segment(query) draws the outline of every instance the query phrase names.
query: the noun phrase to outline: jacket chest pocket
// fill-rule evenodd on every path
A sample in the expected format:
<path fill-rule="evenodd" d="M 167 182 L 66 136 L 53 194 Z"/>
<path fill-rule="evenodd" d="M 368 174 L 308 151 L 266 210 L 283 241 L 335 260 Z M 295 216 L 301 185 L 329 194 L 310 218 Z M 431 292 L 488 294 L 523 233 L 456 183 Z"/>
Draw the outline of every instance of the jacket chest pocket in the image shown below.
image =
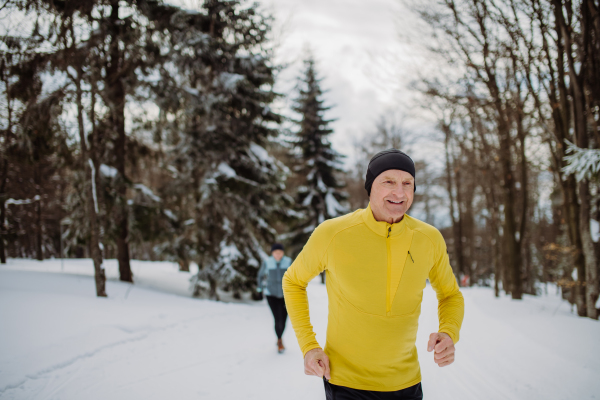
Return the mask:
<path fill-rule="evenodd" d="M 426 285 L 426 279 L 428 278 L 429 270 L 428 263 L 423 262 L 419 262 L 408 256 L 405 262 L 403 271 L 391 309 L 392 315 L 404 315 L 411 314 L 417 311 L 422 300 L 423 290 Z"/>
<path fill-rule="evenodd" d="M 385 247 L 381 246 L 380 250 L 371 252 L 363 251 L 339 252 L 333 279 L 335 280 L 342 296 L 347 301 L 360 311 L 365 313 L 384 316 L 386 313 L 385 307 L 386 295 L 386 268 Z M 361 249 L 361 246 L 356 246 L 351 249 Z"/>

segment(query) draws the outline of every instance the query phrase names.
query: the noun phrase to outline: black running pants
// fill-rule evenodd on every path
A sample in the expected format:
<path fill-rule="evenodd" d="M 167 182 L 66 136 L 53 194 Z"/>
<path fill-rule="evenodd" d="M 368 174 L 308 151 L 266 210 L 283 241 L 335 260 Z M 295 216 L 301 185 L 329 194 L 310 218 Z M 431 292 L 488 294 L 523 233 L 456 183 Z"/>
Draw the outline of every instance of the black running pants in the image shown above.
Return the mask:
<path fill-rule="evenodd" d="M 327 400 L 422 400 L 423 398 L 421 383 L 415 385 L 401 390 L 390 392 L 383 392 L 363 390 L 354 389 L 342 386 L 334 385 L 324 380 L 326 397 Z"/>
<path fill-rule="evenodd" d="M 287 317 L 287 311 L 284 298 L 281 298 L 273 296 L 266 296 L 269 305 L 273 314 L 275 321 L 275 331 L 278 339 L 281 339 L 285 328 Z"/>

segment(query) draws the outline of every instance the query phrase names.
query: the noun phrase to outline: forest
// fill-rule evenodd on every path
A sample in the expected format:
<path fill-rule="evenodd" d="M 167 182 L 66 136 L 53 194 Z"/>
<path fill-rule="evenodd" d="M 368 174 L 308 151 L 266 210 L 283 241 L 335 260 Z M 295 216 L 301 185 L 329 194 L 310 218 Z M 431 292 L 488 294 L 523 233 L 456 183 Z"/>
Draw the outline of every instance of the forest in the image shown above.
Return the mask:
<path fill-rule="evenodd" d="M 332 147 L 333 121 L 317 59 L 307 51 L 295 89 L 281 94 L 275 88 L 279 73 L 288 66 L 277 63 L 272 32 L 275 18 L 257 4 L 244 1 L 204 0 L 192 11 L 159 0 L 4 0 L 0 6 L 3 21 L 19 18 L 17 27 L 5 24 L 0 41 L 0 258 L 93 258 L 97 296 L 106 296 L 103 260 L 118 259 L 120 280 L 135 283 L 130 264 L 131 259 L 174 261 L 186 272 L 194 262 L 199 268 L 191 283 L 195 295 L 218 299 L 218 288 L 238 295 L 256 290 L 256 273 L 272 242 L 281 241 L 296 256 L 318 223 L 368 205 L 363 181 L 368 161 L 378 151 L 392 147 L 416 154 L 415 216 L 435 225 L 444 234 L 457 280 L 462 285 L 493 286 L 496 297 L 504 293 L 517 300 L 525 294 L 538 295 L 554 282 L 581 317 L 599 318 L 600 125 L 600 2 L 596 0 L 446 0 L 402 1 L 414 16 L 413 43 L 426 65 L 406 89 L 433 126 L 427 140 L 439 143 L 442 153 L 422 156 L 423 138 L 382 113 L 372 130 L 354 144 L 355 154 L 341 154 Z M 280 108 L 282 98 L 291 99 L 291 115 Z M 434 168 L 430 158 L 443 158 L 442 168 Z M 434 215 L 446 214 L 445 225 Z"/>

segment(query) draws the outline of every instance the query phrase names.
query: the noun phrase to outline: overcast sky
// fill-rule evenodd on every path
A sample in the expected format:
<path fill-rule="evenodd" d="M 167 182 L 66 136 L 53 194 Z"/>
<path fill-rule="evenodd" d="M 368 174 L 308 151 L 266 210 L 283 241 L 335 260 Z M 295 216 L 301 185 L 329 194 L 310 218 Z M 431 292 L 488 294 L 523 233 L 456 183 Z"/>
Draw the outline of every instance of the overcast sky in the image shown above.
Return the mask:
<path fill-rule="evenodd" d="M 415 59 L 415 48 L 407 43 L 406 35 L 402 35 L 412 23 L 410 15 L 399 0 L 258 0 L 265 13 L 272 13 L 276 20 L 272 31 L 276 45 L 276 63 L 289 66 L 279 74 L 276 88 L 278 92 L 289 95 L 280 106 L 283 113 L 290 107 L 294 97 L 293 89 L 303 68 L 302 62 L 307 46 L 312 51 L 325 94 L 326 105 L 333 107 L 325 116 L 329 119 L 337 119 L 332 125 L 334 131 L 331 140 L 335 149 L 348 157 L 346 161 L 348 166 L 354 161 L 353 144 L 375 129 L 375 124 L 382 114 L 394 114 L 397 120 L 406 120 L 405 127 L 412 131 L 427 130 L 424 117 L 417 117 L 419 110 L 410 101 L 411 96 L 407 88 L 422 60 Z M 167 0 L 171 3 L 193 9 L 198 7 L 198 0 Z M 429 151 L 439 152 L 434 143 L 434 148 L 420 149 L 414 154 L 417 159 L 430 158 Z"/>
<path fill-rule="evenodd" d="M 398 38 L 396 23 L 401 13 L 398 0 L 264 0 L 263 4 L 277 17 L 274 32 L 279 44 L 276 61 L 291 64 L 280 76 L 278 90 L 286 92 L 293 87 L 302 68 L 304 49 L 309 46 L 316 60 L 318 72 L 323 79 L 321 88 L 328 90 L 325 96 L 326 102 L 333 107 L 328 114 L 328 118 L 338 118 L 332 125 L 335 131 L 332 140 L 334 147 L 340 152 L 352 157 L 352 142 L 374 129 L 375 122 L 382 113 L 392 111 L 402 112 L 402 86 L 409 81 L 403 78 L 403 67 L 394 61 L 401 57 L 406 48 Z"/>

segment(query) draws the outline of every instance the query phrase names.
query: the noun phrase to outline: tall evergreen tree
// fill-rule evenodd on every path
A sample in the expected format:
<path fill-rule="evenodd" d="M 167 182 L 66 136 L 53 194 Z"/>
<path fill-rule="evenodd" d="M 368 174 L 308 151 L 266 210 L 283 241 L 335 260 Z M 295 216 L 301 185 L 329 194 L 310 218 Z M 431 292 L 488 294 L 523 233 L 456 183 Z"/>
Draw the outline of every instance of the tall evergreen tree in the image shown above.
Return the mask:
<path fill-rule="evenodd" d="M 278 134 L 277 125 L 281 118 L 268 107 L 276 97 L 273 88 L 275 68 L 272 63 L 267 36 L 270 29 L 270 19 L 260 14 L 256 5 L 249 6 L 238 1 L 206 0 L 199 12 L 178 11 L 170 17 L 177 29 L 172 30 L 166 47 L 170 49 L 169 62 L 161 71 L 161 80 L 155 89 L 162 116 L 158 124 L 159 136 L 163 136 L 171 150 L 165 167 L 173 172 L 173 179 L 162 188 L 161 196 L 170 207 L 169 211 L 176 235 L 169 240 L 170 245 L 161 247 L 183 260 L 191 257 L 197 260 L 200 270 L 195 280 L 196 293 L 208 286 L 210 298 L 218 298 L 217 289 L 231 289 L 237 294 L 252 287 L 266 244 L 274 239 L 273 220 L 286 213 L 284 187 L 285 167 L 267 153 L 270 139 Z M 195 225 L 193 236 L 181 227 Z"/>
<path fill-rule="evenodd" d="M 294 169 L 300 183 L 296 193 L 296 211 L 305 215 L 295 227 L 291 236 L 292 251 L 296 253 L 300 251 L 314 229 L 321 223 L 327 219 L 336 217 L 348 212 L 345 202 L 349 195 L 342 190 L 346 185 L 337 177 L 343 173 L 341 160 L 343 156 L 333 149 L 328 138 L 334 131 L 328 126 L 333 120 L 325 119 L 325 112 L 331 108 L 324 105 L 323 92 L 320 86 L 321 80 L 317 76 L 314 59 L 310 55 L 304 62 L 305 69 L 303 76 L 300 80 L 299 91 L 293 110 L 299 114 L 300 118 L 297 122 L 299 126 L 293 142 L 297 151 L 297 163 Z"/>

